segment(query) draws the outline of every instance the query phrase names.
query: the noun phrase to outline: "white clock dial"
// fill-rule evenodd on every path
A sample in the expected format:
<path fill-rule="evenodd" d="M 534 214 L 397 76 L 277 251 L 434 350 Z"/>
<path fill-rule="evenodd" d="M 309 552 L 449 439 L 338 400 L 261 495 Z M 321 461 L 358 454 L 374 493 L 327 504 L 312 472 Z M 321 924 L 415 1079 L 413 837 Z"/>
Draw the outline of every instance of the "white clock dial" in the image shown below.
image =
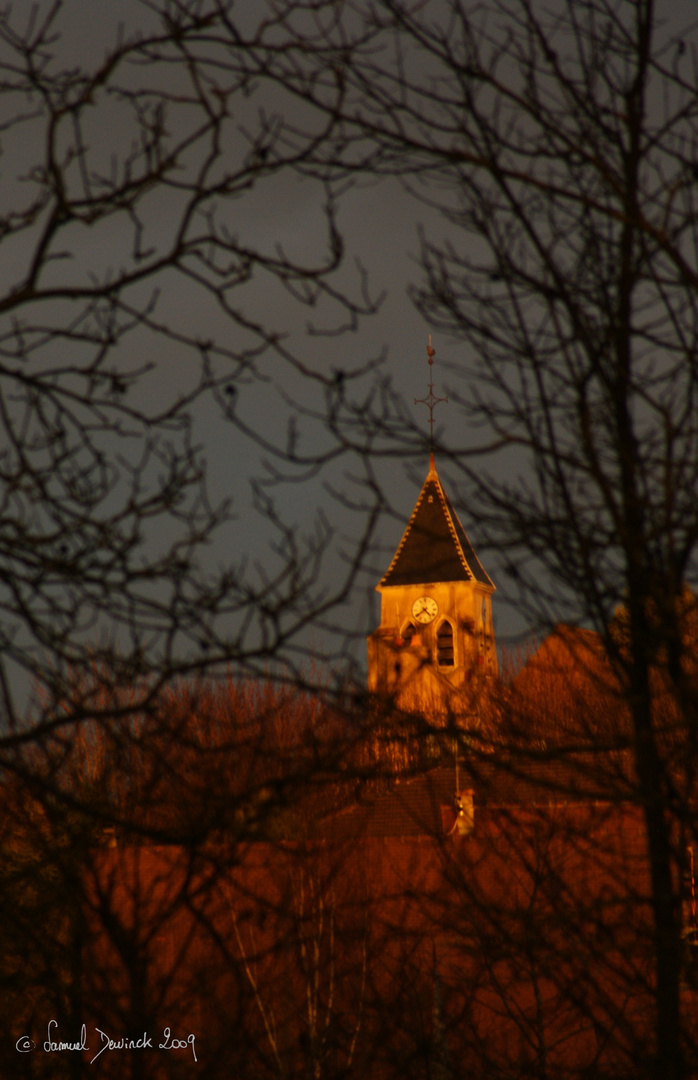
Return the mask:
<path fill-rule="evenodd" d="M 417 599 L 412 606 L 412 614 L 416 621 L 422 624 L 426 624 L 432 621 L 438 613 L 438 606 L 436 602 L 432 597 L 424 596 Z"/>

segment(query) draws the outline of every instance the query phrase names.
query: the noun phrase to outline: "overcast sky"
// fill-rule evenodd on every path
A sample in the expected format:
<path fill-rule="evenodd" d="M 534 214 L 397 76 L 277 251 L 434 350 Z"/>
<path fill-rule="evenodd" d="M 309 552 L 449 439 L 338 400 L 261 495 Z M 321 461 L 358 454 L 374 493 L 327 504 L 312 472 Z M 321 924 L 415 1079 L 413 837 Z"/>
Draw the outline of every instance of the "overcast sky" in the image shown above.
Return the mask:
<path fill-rule="evenodd" d="M 307 334 L 307 314 L 259 276 L 242 293 L 247 312 L 275 329 L 287 331 L 295 352 L 320 371 L 351 370 L 383 354 L 379 377 L 387 377 L 425 432 L 423 451 L 401 461 L 398 456 L 374 463 L 386 493 L 386 511 L 377 532 L 378 546 L 351 599 L 334 620 L 356 638 L 352 647 L 358 659 L 363 660 L 362 635 L 374 627 L 379 605 L 368 601 L 400 538 L 428 467 L 427 410 L 413 401 L 426 393 L 429 374 L 425 351 L 430 330 L 407 296 L 408 285 L 419 280 L 418 254 L 420 225 L 431 235 L 443 235 L 444 224 L 408 197 L 395 181 L 360 182 L 341 202 L 338 220 L 346 245 L 344 267 L 336 280 L 351 290 L 359 281 L 355 260 L 360 259 L 373 295 L 385 294 L 378 313 L 362 321 L 355 332 L 327 338 Z M 206 448 L 213 496 L 233 498 L 234 521 L 202 556 L 219 566 L 246 556 L 274 563 L 268 547 L 271 537 L 251 508 L 250 480 L 263 474 L 263 452 L 226 422 L 212 402 L 198 408 L 196 434 Z M 268 251 L 278 243 L 298 257 L 318 251 L 324 239 L 319 186 L 287 173 L 235 204 L 235 228 Z M 344 474 L 353 468 L 348 458 L 314 479 L 274 492 L 283 518 L 309 532 L 317 512 L 324 512 L 337 537 L 324 571 L 331 581 L 361 530 L 360 516 L 347 510 L 323 485 L 357 494 Z M 268 381 L 242 381 L 235 406 L 246 424 L 270 443 L 282 439 L 295 399 L 311 411 L 322 404 L 316 388 L 268 356 L 260 367 Z M 67 0 L 61 20 L 65 64 L 89 62 L 117 32 L 119 24 L 148 28 L 149 12 L 133 0 Z M 500 643 L 526 631 L 526 623 L 508 589 L 497 551 L 484 550 L 478 541 L 478 507 L 465 501 L 457 480 L 444 462 L 442 477 L 481 561 L 499 589 L 493 603 L 496 630 Z M 180 355 L 167 343 L 136 338 L 129 348 L 144 349 L 157 366 L 140 392 L 164 398 L 190 377 L 191 356 Z M 203 307 L 181 282 L 164 283 L 161 310 L 175 312 L 184 322 L 209 327 L 222 339 L 239 333 Z M 445 396 L 453 384 L 453 368 L 467 358 L 466 346 L 435 333 L 435 393 Z M 456 406 L 443 404 L 435 412 L 439 437 L 446 445 L 463 446 L 469 441 Z M 300 449 L 322 443 L 321 424 L 300 420 Z M 93 256 L 103 265 L 118 249 L 118 235 L 96 250 L 88 244 L 83 249 L 88 267 Z M 695 15 L 691 0 L 667 4 L 667 14 L 681 22 Z M 108 152 L 119 146 L 117 125 L 94 134 Z M 30 143 L 14 145 L 15 163 L 10 171 L 16 179 L 21 155 L 33 156 Z M 16 268 L 13 251 L 6 250 L 0 271 L 8 280 Z M 8 181 L 7 156 L 2 179 Z"/>

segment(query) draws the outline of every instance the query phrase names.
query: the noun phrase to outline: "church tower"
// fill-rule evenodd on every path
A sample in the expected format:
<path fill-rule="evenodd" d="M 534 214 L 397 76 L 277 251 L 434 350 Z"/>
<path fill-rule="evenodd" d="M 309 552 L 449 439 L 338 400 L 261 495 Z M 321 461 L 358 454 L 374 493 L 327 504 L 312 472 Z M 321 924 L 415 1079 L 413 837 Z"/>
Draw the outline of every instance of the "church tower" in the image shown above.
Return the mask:
<path fill-rule="evenodd" d="M 473 678 L 496 675 L 498 670 L 491 611 L 491 597 L 496 588 L 482 566 L 437 474 L 432 452 L 429 471 L 401 541 L 388 568 L 376 589 L 381 595 L 381 622 L 368 641 L 369 690 L 383 694 L 396 695 L 400 707 L 444 712 L 453 707 L 454 695 L 471 687 Z M 433 422 L 433 405 L 436 401 L 431 383 L 427 402 Z M 429 347 L 429 363 L 434 353 Z"/>

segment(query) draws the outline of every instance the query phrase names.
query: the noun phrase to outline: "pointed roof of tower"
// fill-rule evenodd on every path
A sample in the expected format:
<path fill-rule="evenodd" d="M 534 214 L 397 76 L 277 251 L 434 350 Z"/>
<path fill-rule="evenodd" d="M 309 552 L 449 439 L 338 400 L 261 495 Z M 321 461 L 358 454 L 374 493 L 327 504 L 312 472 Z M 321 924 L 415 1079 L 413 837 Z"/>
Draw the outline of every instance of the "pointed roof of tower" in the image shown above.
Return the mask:
<path fill-rule="evenodd" d="M 432 453 L 428 474 L 400 543 L 387 571 L 381 580 L 378 587 L 457 581 L 475 581 L 494 590 L 495 587 L 479 561 L 463 527 L 443 487 L 436 471 Z"/>

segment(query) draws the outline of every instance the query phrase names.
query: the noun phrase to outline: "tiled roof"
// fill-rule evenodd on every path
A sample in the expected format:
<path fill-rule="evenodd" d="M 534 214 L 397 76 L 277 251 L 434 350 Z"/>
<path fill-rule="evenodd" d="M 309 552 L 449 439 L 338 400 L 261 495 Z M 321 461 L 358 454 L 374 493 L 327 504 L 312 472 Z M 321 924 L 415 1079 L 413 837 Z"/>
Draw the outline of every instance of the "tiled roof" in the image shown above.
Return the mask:
<path fill-rule="evenodd" d="M 325 820 L 321 830 L 324 836 L 349 836 L 396 837 L 437 836 L 444 831 L 444 809 L 454 809 L 457 792 L 472 790 L 476 821 L 479 812 L 505 808 L 560 806 L 579 802 L 590 803 L 609 801 L 617 792 L 612 792 L 594 754 L 578 755 L 536 760 L 532 758 L 515 761 L 505 761 L 493 755 L 491 760 L 481 757 L 457 766 L 441 766 L 395 784 L 386 792 L 358 803 Z"/>
<path fill-rule="evenodd" d="M 443 488 L 433 462 L 397 551 L 379 587 L 458 581 L 476 581 L 494 589 L 494 585 L 480 563 L 451 503 Z"/>

